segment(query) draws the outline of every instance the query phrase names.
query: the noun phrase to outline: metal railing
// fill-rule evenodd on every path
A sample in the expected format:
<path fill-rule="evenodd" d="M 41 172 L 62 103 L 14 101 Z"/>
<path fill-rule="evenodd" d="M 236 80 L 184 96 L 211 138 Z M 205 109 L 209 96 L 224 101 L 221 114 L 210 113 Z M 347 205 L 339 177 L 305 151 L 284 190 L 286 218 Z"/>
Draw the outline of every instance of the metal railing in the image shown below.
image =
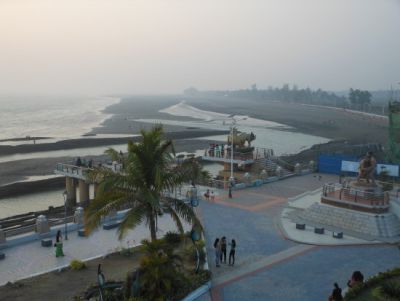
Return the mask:
<path fill-rule="evenodd" d="M 56 171 L 58 171 L 63 173 L 75 175 L 79 177 L 85 178 L 87 175 L 88 170 L 90 170 L 90 168 L 86 167 L 73 165 L 69 164 L 61 163 L 57 163 L 56 167 Z"/>
<path fill-rule="evenodd" d="M 391 196 L 389 192 L 382 192 L 378 193 L 370 192 L 353 188 L 344 187 L 338 184 L 324 184 L 322 193 L 324 197 L 338 198 L 340 201 L 351 204 L 359 204 L 364 206 L 385 208 L 389 206 L 389 202 Z"/>
<path fill-rule="evenodd" d="M 233 151 L 233 160 L 243 161 L 250 160 L 255 160 L 260 159 L 269 158 L 275 155 L 272 149 L 262 148 L 255 148 L 251 151 L 250 147 L 248 152 L 243 152 Z M 211 148 L 205 149 L 203 157 L 210 158 L 218 158 L 230 160 L 231 158 L 231 151 L 230 147 L 226 149 L 215 148 Z"/>
<path fill-rule="evenodd" d="M 36 223 L 32 223 L 34 224 L 19 227 L 15 227 L 10 229 L 4 229 L 5 235 L 7 237 L 9 237 L 27 233 L 31 232 L 35 232 L 36 228 Z M 64 224 L 64 218 L 56 218 L 58 219 L 53 219 L 49 220 L 49 225 L 50 227 Z M 67 223 L 73 222 L 74 218 L 74 216 L 69 216 L 65 219 Z"/>

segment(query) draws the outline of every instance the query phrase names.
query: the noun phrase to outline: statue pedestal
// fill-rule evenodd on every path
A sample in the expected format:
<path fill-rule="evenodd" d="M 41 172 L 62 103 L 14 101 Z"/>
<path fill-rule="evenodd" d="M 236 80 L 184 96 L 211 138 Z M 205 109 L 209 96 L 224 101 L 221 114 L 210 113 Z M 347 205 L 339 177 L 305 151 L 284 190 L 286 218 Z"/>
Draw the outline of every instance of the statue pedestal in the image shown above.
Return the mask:
<path fill-rule="evenodd" d="M 371 183 L 353 181 L 342 187 L 339 186 L 325 185 L 323 194 L 321 198 L 321 202 L 327 204 L 338 207 L 359 211 L 373 213 L 383 213 L 389 211 L 389 198 L 388 193 L 384 193 L 381 186 Z"/>

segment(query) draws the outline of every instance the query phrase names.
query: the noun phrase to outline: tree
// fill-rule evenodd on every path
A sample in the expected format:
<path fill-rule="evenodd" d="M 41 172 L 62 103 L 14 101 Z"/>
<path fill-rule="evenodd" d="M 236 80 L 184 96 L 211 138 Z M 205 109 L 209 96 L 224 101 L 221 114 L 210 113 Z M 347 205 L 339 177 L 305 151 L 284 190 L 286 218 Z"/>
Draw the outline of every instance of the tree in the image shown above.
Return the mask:
<path fill-rule="evenodd" d="M 182 163 L 182 167 L 185 169 L 189 169 L 191 170 L 190 181 L 194 186 L 198 183 L 205 184 L 206 186 L 211 179 L 211 176 L 209 172 L 205 170 L 203 170 L 203 168 L 199 162 L 194 158 L 190 158 Z"/>
<path fill-rule="evenodd" d="M 173 253 L 173 249 L 171 248 L 162 240 L 151 242 L 146 240 L 142 241 L 143 245 L 141 249 L 144 254 L 140 261 L 140 268 L 141 272 L 140 279 L 141 286 L 143 290 L 143 294 L 150 300 L 165 300 L 169 297 L 173 296 L 179 289 L 177 285 L 184 276 L 179 272 L 179 268 L 181 265 L 181 258 L 177 255 Z"/>
<path fill-rule="evenodd" d="M 174 148 L 171 140 L 163 140 L 163 130 L 161 125 L 153 127 L 150 131 L 141 130 L 142 141 L 138 143 L 128 142 L 128 154 L 122 157 L 117 151 L 111 148 L 105 152 L 114 160 L 122 162 L 122 172 L 115 172 L 106 167 L 95 168 L 89 175 L 94 182 L 100 183 L 95 198 L 85 211 L 85 228 L 89 233 L 100 225 L 102 218 L 117 210 L 129 209 L 118 229 L 120 240 L 126 234 L 127 230 L 132 229 L 144 222 L 148 225 L 152 241 L 157 240 L 157 223 L 158 217 L 167 214 L 171 216 L 180 232 L 184 232 L 181 219 L 200 229 L 201 225 L 191 206 L 178 199 L 167 196 L 166 191 L 171 191 L 178 186 L 191 180 L 193 167 L 189 164 L 175 165 L 173 160 Z"/>
<path fill-rule="evenodd" d="M 364 91 L 357 89 L 355 90 L 351 88 L 349 92 L 349 99 L 351 103 L 352 104 L 361 106 L 363 109 L 364 105 L 372 103 L 371 102 L 371 93 L 368 91 Z"/>

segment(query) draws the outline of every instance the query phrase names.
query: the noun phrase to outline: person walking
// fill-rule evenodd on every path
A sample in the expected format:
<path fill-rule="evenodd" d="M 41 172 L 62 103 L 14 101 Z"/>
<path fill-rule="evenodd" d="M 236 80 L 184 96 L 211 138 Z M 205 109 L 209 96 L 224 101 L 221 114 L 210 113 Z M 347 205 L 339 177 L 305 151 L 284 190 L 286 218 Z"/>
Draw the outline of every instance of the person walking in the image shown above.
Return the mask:
<path fill-rule="evenodd" d="M 208 188 L 207 190 L 204 194 L 205 199 L 208 201 L 210 200 L 210 191 Z"/>
<path fill-rule="evenodd" d="M 211 202 L 214 202 L 215 200 L 215 195 L 213 191 L 212 190 L 210 196 Z"/>
<path fill-rule="evenodd" d="M 226 238 L 224 235 L 221 240 L 221 247 L 220 260 L 222 264 L 222 261 L 225 265 L 226 263 L 226 259 L 227 243 Z"/>
<path fill-rule="evenodd" d="M 221 246 L 220 239 L 218 238 L 216 238 L 214 242 L 215 256 L 216 267 L 220 267 L 220 260 Z"/>
<path fill-rule="evenodd" d="M 231 248 L 230 247 L 229 258 L 229 265 L 232 265 L 233 266 L 235 262 L 235 255 L 236 243 L 235 239 L 232 239 L 231 243 L 229 243 L 229 244 Z"/>
<path fill-rule="evenodd" d="M 58 230 L 56 237 L 55 249 L 56 247 L 55 253 L 56 257 L 63 257 L 64 255 L 63 250 L 63 246 L 61 230 Z"/>

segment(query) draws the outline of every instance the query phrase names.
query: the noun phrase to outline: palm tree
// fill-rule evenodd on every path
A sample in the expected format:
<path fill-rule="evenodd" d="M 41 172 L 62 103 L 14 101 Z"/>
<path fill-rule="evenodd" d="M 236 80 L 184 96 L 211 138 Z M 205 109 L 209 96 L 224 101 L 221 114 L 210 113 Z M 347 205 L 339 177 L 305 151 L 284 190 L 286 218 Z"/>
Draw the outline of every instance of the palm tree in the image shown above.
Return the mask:
<path fill-rule="evenodd" d="M 185 277 L 181 271 L 182 260 L 179 255 L 175 254 L 171 246 L 162 240 L 151 242 L 143 239 L 141 250 L 144 256 L 140 260 L 140 274 L 141 294 L 145 296 L 149 300 L 165 300 L 176 294 L 182 288 L 181 286 Z"/>
<path fill-rule="evenodd" d="M 106 167 L 95 168 L 89 175 L 92 181 L 100 183 L 96 192 L 96 196 L 85 211 L 85 228 L 89 233 L 100 225 L 102 218 L 117 210 L 131 208 L 125 216 L 118 230 L 120 240 L 126 234 L 127 230 L 132 229 L 144 222 L 149 226 L 152 241 L 157 240 L 157 220 L 160 215 L 167 214 L 173 219 L 179 231 L 183 233 L 182 219 L 193 226 L 201 229 L 201 225 L 191 206 L 178 199 L 167 196 L 164 192 L 171 191 L 179 185 L 192 180 L 192 166 L 188 164 L 177 165 L 173 163 L 174 150 L 172 141 L 168 139 L 163 140 L 163 132 L 162 125 L 154 126 L 150 131 L 141 130 L 142 141 L 138 143 L 128 142 L 128 154 L 123 156 L 114 149 L 109 148 L 106 152 L 112 159 L 122 163 L 122 172 L 115 172 Z"/>
<path fill-rule="evenodd" d="M 182 168 L 191 170 L 190 178 L 191 184 L 195 186 L 196 183 L 198 182 L 202 184 L 206 184 L 207 185 L 211 179 L 211 176 L 209 172 L 203 169 L 202 165 L 194 158 L 192 157 L 182 163 Z"/>

